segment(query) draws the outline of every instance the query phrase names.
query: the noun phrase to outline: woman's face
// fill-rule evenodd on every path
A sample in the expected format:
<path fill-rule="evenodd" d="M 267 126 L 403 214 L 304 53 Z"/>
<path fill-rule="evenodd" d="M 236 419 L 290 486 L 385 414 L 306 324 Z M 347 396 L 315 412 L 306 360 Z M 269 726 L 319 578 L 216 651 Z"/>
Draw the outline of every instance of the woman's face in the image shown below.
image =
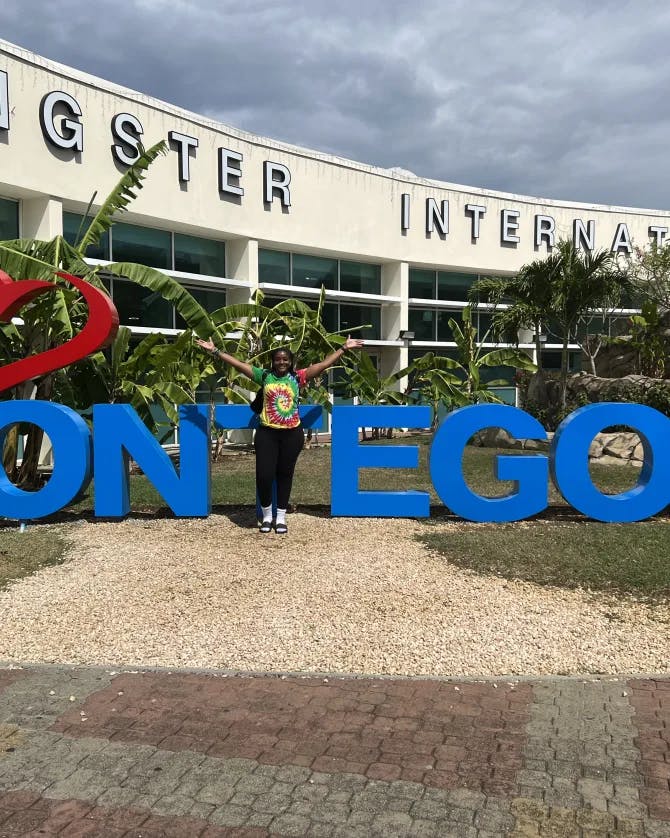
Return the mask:
<path fill-rule="evenodd" d="M 291 364 L 290 358 L 287 352 L 283 351 L 275 353 L 273 361 L 273 368 L 276 373 L 280 375 L 285 375 L 290 370 Z"/>

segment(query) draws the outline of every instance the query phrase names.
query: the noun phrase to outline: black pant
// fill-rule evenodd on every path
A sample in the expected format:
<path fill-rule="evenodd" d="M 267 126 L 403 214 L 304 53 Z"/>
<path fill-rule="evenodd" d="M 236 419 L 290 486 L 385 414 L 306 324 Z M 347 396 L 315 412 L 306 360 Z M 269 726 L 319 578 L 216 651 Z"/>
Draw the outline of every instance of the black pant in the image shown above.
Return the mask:
<path fill-rule="evenodd" d="M 259 499 L 262 506 L 270 506 L 272 502 L 272 483 L 277 480 L 277 508 L 287 510 L 296 462 L 304 443 L 304 436 L 302 427 L 287 429 L 278 429 L 259 426 L 255 435 L 256 467 L 256 480 Z"/>

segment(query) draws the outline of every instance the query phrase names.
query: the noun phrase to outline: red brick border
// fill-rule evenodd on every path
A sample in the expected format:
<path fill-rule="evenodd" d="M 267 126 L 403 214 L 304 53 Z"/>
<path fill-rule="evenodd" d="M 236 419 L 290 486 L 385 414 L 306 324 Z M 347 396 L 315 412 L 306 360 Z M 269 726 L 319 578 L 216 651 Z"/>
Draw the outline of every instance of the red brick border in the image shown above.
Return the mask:
<path fill-rule="evenodd" d="M 119 742 L 142 743 L 173 751 L 189 749 L 220 757 L 243 757 L 267 764 L 292 764 L 327 773 L 353 773 L 384 780 L 404 779 L 446 789 L 467 787 L 505 796 L 516 792 L 516 771 L 522 767 L 522 753 L 533 687 L 464 682 L 253 677 L 216 677 L 207 675 L 150 673 L 118 676 L 109 687 L 89 696 L 82 710 L 78 707 L 66 712 L 52 728 L 73 737 L 96 736 Z"/>
<path fill-rule="evenodd" d="M 641 799 L 647 804 L 651 817 L 670 822 L 670 680 L 648 680 L 629 681 L 630 700 L 635 712 L 633 721 L 639 733 L 635 741 L 641 755 L 640 769 L 644 778 L 645 787 L 641 792 Z"/>
<path fill-rule="evenodd" d="M 143 838 L 254 838 L 265 838 L 270 834 L 267 830 L 258 828 L 227 828 L 213 826 L 204 820 L 195 818 L 157 815 L 145 810 L 130 808 L 116 808 L 98 807 L 77 799 L 60 801 L 50 800 L 33 793 L 21 791 L 0 792 L 0 835 L 57 834 L 71 838 L 103 838 L 131 838 L 135 836 Z"/>

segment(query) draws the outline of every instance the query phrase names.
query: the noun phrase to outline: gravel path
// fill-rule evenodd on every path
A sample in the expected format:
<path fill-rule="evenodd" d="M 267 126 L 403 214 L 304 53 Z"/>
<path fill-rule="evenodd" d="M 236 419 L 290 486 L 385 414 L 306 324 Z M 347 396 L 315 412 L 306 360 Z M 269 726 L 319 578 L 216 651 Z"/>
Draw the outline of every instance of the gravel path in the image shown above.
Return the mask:
<path fill-rule="evenodd" d="M 413 538 L 422 526 L 419 522 L 317 518 L 297 513 L 290 517 L 290 538 L 260 535 L 241 518 L 239 523 L 219 514 L 203 520 L 130 520 L 118 523 L 85 523 L 61 527 L 71 545 L 68 562 L 18 582 L 0 594 L 0 660 L 91 664 L 169 666 L 262 670 L 477 676 L 511 674 L 642 673 L 670 671 L 670 621 L 643 605 L 602 598 L 489 577 L 452 567 Z M 447 528 L 464 525 L 445 523 L 434 526 Z"/>

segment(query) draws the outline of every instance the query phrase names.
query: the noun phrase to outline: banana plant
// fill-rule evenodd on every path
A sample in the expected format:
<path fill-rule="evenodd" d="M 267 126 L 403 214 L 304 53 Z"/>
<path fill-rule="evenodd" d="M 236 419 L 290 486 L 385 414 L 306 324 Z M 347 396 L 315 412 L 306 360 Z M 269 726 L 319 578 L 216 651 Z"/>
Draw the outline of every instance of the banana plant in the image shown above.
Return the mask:
<path fill-rule="evenodd" d="M 503 379 L 485 381 L 481 375 L 485 367 L 510 366 L 520 369 L 534 371 L 536 367 L 531 358 L 521 350 L 508 348 L 484 351 L 482 344 L 487 340 L 488 332 L 480 343 L 477 339 L 477 330 L 472 324 L 471 310 L 469 306 L 463 309 L 460 325 L 453 317 L 448 321 L 458 352 L 458 359 L 437 355 L 431 351 L 415 361 L 411 377 L 411 388 L 419 391 L 421 397 L 433 407 L 433 424 L 437 423 L 437 413 L 440 403 L 451 408 L 486 402 L 501 403 L 501 399 L 492 392 L 493 388 L 507 385 L 507 381 Z"/>
<path fill-rule="evenodd" d="M 343 365 L 348 377 L 345 391 L 348 398 L 358 398 L 359 403 L 369 405 L 398 405 L 407 403 L 408 396 L 398 388 L 399 382 L 413 369 L 413 365 L 385 377 L 380 374 L 369 355 L 363 352 L 356 356 L 355 365 L 345 356 Z M 381 434 L 381 428 L 372 428 L 372 439 L 378 439 Z M 393 429 L 389 428 L 386 434 L 391 439 Z M 362 439 L 366 440 L 366 431 L 364 427 Z"/>
<path fill-rule="evenodd" d="M 227 352 L 243 359 L 256 366 L 264 367 L 269 364 L 271 352 L 280 346 L 289 348 L 297 358 L 301 367 L 305 367 L 331 353 L 345 342 L 346 338 L 341 332 L 330 332 L 325 329 L 321 319 L 326 290 L 322 288 L 316 308 L 312 308 L 302 301 L 295 299 L 286 299 L 271 307 L 263 304 L 264 295 L 261 291 L 257 291 L 252 302 L 224 307 L 210 314 L 216 330 L 213 340 Z M 238 403 L 250 400 L 244 393 L 248 387 L 248 380 L 230 366 L 221 371 L 222 377 L 216 392 L 222 393 L 226 400 Z M 327 410 L 331 409 L 328 391 L 322 381 L 313 381 L 308 390 L 307 397 L 311 403 L 320 404 Z"/>
<path fill-rule="evenodd" d="M 166 143 L 162 141 L 147 149 L 141 149 L 138 160 L 127 170 L 96 213 L 78 243 L 71 245 L 60 235 L 49 241 L 22 239 L 0 242 L 0 267 L 16 281 L 30 278 L 54 282 L 54 292 L 41 295 L 23 308 L 20 314 L 22 322 L 18 325 L 11 323 L 0 325 L 0 364 L 7 364 L 24 357 L 38 354 L 67 342 L 82 329 L 88 316 L 87 307 L 78 293 L 57 276 L 57 271 L 65 271 L 82 278 L 104 291 L 101 271 L 108 271 L 128 279 L 170 300 L 191 328 L 204 337 L 213 333 L 215 328 L 206 312 L 179 283 L 159 271 L 142 266 L 120 263 L 107 266 L 89 265 L 85 258 L 86 251 L 114 222 L 114 216 L 125 210 L 141 188 L 149 166 L 160 155 L 166 153 Z M 29 426 L 26 445 L 21 466 L 17 467 L 17 427 L 10 431 L 3 450 L 3 462 L 10 479 L 22 488 L 29 489 L 39 487 L 38 464 L 43 432 L 35 426 Z M 1 394 L 0 398 L 51 400 L 57 379 L 62 379 L 57 370 L 34 381 L 27 381 Z M 154 398 L 168 397 L 169 382 L 155 379 L 150 386 L 144 379 L 139 386 L 154 388 Z M 92 403 L 86 401 L 85 387 L 76 396 L 70 387 L 73 402 L 79 408 L 85 408 Z M 147 353 L 155 347 L 151 340 L 147 346 Z M 73 373 L 73 380 L 82 379 Z"/>
<path fill-rule="evenodd" d="M 133 346 L 131 330 L 121 326 L 111 347 L 105 352 L 98 352 L 76 365 L 69 372 L 59 371 L 55 387 L 59 402 L 75 408 L 80 407 L 82 401 L 90 407 L 82 412 L 86 419 L 91 419 L 92 405 L 97 403 L 130 404 L 150 430 L 160 438 L 161 431 L 170 434 L 178 421 L 178 405 L 195 401 L 195 392 L 204 374 L 198 362 L 200 354 L 193 346 L 190 333 L 184 332 L 173 342 L 158 334 L 150 334 Z M 163 429 L 154 409 L 157 405 L 167 417 L 168 427 Z"/>

